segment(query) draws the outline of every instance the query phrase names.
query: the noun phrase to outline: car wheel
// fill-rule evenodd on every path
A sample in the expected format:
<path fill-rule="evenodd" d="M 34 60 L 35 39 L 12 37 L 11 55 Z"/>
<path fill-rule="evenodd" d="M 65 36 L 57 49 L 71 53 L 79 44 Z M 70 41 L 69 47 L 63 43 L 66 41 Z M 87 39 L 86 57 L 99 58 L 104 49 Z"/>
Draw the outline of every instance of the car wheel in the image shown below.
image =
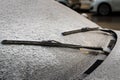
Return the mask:
<path fill-rule="evenodd" d="M 104 3 L 102 4 L 98 7 L 98 12 L 97 10 L 98 14 L 105 16 L 105 15 L 109 15 L 111 12 L 111 7 L 107 4 Z"/>

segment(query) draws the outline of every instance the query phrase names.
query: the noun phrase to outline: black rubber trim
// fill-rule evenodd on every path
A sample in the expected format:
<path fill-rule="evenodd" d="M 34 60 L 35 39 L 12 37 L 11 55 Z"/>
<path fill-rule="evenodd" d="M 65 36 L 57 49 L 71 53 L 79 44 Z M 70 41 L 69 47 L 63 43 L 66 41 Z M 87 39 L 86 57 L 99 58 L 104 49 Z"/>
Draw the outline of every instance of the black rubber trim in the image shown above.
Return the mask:
<path fill-rule="evenodd" d="M 84 72 L 84 74 L 87 74 L 88 75 L 94 71 L 104 60 L 97 60 L 89 69 Z"/>
<path fill-rule="evenodd" d="M 112 50 L 114 48 L 116 41 L 115 40 L 111 40 L 108 46 L 107 47 Z"/>

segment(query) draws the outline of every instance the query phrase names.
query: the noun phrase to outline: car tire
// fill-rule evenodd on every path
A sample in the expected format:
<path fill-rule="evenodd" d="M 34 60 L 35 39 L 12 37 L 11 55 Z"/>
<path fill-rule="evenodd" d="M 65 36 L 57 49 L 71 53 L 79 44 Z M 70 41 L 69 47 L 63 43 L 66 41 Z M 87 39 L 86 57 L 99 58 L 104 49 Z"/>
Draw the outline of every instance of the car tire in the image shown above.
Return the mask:
<path fill-rule="evenodd" d="M 99 5 L 97 13 L 103 16 L 109 15 L 111 13 L 111 9 L 110 5 L 106 3 L 103 3 Z"/>

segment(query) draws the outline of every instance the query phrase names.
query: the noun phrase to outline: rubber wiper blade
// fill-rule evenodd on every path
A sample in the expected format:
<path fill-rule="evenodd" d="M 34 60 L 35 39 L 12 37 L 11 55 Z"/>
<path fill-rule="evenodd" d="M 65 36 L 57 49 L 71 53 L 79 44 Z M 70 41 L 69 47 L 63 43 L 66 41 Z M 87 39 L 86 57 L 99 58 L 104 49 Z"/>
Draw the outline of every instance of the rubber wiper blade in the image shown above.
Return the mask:
<path fill-rule="evenodd" d="M 85 28 L 74 30 L 70 31 L 62 32 L 63 37 L 64 36 L 77 33 L 90 31 L 99 30 L 99 28 L 98 27 L 94 28 L 85 27 Z"/>
<path fill-rule="evenodd" d="M 93 28 L 86 27 L 84 28 L 80 28 L 82 29 L 73 30 L 60 33 L 64 36 L 65 36 L 78 33 L 91 31 L 100 31 L 112 34 L 116 39 L 117 37 L 114 31 L 109 29 L 100 29 L 99 27 Z"/>
<path fill-rule="evenodd" d="M 1 43 L 5 45 L 35 45 L 42 46 L 51 47 L 55 47 L 68 48 L 77 49 L 84 48 L 94 50 L 98 50 L 103 51 L 103 48 L 99 47 L 96 47 L 84 46 L 72 44 L 68 44 L 59 42 L 54 40 L 40 41 L 31 41 L 17 40 L 3 40 Z"/>

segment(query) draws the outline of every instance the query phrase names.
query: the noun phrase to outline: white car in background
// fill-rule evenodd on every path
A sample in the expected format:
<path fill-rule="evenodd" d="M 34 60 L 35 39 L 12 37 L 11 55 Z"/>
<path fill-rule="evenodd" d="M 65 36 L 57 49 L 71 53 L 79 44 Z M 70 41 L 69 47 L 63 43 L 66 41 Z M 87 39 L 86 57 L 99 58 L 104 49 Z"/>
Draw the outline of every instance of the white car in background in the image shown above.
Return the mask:
<path fill-rule="evenodd" d="M 83 6 L 84 4 L 88 4 L 87 3 L 83 3 L 84 2 L 89 2 L 89 3 L 90 7 L 89 5 L 90 11 L 95 12 L 101 15 L 107 15 L 111 13 L 111 12 L 120 11 L 120 0 L 86 0 L 82 1 Z"/>

